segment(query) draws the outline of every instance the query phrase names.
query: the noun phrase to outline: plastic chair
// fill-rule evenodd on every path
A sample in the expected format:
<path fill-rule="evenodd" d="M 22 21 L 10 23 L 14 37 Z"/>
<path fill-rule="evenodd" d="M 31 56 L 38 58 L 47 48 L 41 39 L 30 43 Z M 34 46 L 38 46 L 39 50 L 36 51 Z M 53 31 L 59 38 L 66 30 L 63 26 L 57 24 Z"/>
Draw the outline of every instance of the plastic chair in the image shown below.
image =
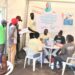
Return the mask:
<path fill-rule="evenodd" d="M 7 66 L 8 66 L 7 70 L 8 72 L 4 75 L 10 75 L 11 74 L 13 70 L 13 66 L 11 62 L 7 61 Z"/>
<path fill-rule="evenodd" d="M 33 62 L 33 71 L 35 71 L 36 62 L 41 56 L 41 69 L 42 67 L 42 52 L 38 52 L 38 53 L 34 55 L 37 55 L 35 58 L 33 54 L 33 56 L 28 56 L 27 51 L 26 54 L 24 62 L 24 69 L 26 66 L 26 62 L 28 58 L 28 64 L 30 64 L 30 61 L 32 58 Z M 28 48 L 23 48 L 25 52 Z M 38 56 L 38 55 L 39 55 L 40 56 Z"/>
<path fill-rule="evenodd" d="M 68 62 L 70 60 L 75 60 L 75 58 L 71 57 L 68 57 L 66 62 L 61 62 L 63 63 L 62 74 L 60 75 L 64 75 L 65 69 L 66 69 L 66 65 L 73 66 L 73 64 Z M 75 72 L 73 70 L 74 74 L 75 75 Z"/>

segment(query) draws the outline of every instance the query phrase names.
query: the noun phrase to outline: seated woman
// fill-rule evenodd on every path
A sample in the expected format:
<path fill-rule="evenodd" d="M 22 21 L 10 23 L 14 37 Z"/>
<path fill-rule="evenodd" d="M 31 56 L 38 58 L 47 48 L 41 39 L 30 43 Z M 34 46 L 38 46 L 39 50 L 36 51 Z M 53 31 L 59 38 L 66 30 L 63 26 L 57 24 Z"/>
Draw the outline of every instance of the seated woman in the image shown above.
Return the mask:
<path fill-rule="evenodd" d="M 54 38 L 55 44 L 58 46 L 63 46 L 65 43 L 65 37 L 63 35 L 63 31 L 61 29 L 56 36 Z M 61 50 L 61 49 L 57 52 L 57 56 L 58 54 Z"/>
<path fill-rule="evenodd" d="M 66 40 L 67 43 L 65 44 L 64 45 L 61 50 L 61 53 L 57 56 L 53 58 L 55 58 L 54 65 L 54 69 L 58 68 L 56 66 L 57 61 L 59 61 L 59 64 L 61 68 L 62 66 L 62 61 L 66 61 L 67 57 L 72 57 L 72 56 L 75 51 L 75 50 L 74 37 L 71 35 L 67 35 Z"/>
<path fill-rule="evenodd" d="M 54 38 L 54 40 L 56 43 L 65 44 L 65 37 L 63 35 L 63 31 L 61 29 L 58 34 L 58 36 L 57 34 Z"/>

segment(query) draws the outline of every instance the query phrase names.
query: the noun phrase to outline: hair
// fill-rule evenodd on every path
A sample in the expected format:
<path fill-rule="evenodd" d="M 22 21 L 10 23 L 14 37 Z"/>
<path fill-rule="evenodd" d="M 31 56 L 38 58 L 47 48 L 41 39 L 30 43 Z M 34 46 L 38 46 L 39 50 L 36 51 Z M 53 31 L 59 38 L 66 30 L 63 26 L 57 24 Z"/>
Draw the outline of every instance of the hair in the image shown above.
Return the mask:
<path fill-rule="evenodd" d="M 44 29 L 44 35 L 47 35 L 48 31 L 48 29 Z"/>
<path fill-rule="evenodd" d="M 16 16 L 16 20 L 17 19 L 20 21 L 22 21 L 21 16 Z"/>
<path fill-rule="evenodd" d="M 34 13 L 30 13 L 30 17 L 33 21 L 34 19 Z"/>
<path fill-rule="evenodd" d="M 37 32 L 34 33 L 35 37 L 36 38 L 37 38 L 41 35 Z"/>
<path fill-rule="evenodd" d="M 58 34 L 58 35 L 62 35 L 63 33 L 63 31 L 61 29 Z"/>
<path fill-rule="evenodd" d="M 67 35 L 66 37 L 66 41 L 69 43 L 73 42 L 74 41 L 74 37 L 71 35 Z"/>
<path fill-rule="evenodd" d="M 6 20 L 2 20 L 1 23 L 4 28 L 7 24 L 7 21 Z"/>

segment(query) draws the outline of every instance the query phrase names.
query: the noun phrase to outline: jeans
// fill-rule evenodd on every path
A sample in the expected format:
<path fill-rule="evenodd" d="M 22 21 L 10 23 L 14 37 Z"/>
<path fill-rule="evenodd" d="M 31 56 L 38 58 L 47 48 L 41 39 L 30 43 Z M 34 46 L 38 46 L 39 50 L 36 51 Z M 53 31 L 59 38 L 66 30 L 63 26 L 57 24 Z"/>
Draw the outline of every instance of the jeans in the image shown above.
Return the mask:
<path fill-rule="evenodd" d="M 0 44 L 0 51 L 3 55 L 4 49 L 4 44 Z"/>
<path fill-rule="evenodd" d="M 60 68 L 62 68 L 62 61 L 65 61 L 62 59 L 58 56 L 57 56 L 55 57 L 54 58 L 54 69 L 58 68 L 56 67 L 57 63 L 58 60 L 59 64 Z"/>

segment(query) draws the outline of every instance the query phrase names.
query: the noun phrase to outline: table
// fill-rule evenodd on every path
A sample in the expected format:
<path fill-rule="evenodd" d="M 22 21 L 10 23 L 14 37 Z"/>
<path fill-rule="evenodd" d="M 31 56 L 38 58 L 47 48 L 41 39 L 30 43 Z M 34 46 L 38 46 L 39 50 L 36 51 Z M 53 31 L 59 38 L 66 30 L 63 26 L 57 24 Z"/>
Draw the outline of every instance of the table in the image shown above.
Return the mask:
<path fill-rule="evenodd" d="M 50 56 L 49 66 L 51 66 L 51 56 L 53 55 L 54 56 L 58 56 L 56 54 L 61 47 L 56 45 L 48 46 L 50 45 L 46 45 L 43 47 L 49 49 L 49 58 Z M 52 51 L 54 48 L 55 50 L 52 52 Z"/>
<path fill-rule="evenodd" d="M 56 45 L 50 46 L 47 45 L 47 47 L 45 44 L 44 48 L 48 48 L 50 52 L 51 55 L 56 56 L 57 51 L 61 48 L 60 47 Z M 53 49 L 54 49 L 56 50 L 52 52 Z"/>

